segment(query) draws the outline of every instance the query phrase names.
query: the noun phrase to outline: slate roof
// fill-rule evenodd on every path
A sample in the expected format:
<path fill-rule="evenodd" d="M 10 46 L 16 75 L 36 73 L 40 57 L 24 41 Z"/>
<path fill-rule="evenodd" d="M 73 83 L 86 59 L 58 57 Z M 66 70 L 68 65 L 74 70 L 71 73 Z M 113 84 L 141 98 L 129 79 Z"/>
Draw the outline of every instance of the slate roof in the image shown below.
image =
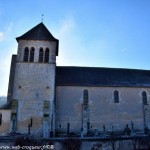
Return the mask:
<path fill-rule="evenodd" d="M 43 40 L 54 41 L 58 41 L 57 39 L 53 37 L 53 36 L 45 26 L 42 22 L 40 23 L 36 26 L 34 27 L 30 30 L 21 36 L 16 38 L 17 41 L 21 39 L 28 40 Z"/>
<path fill-rule="evenodd" d="M 0 105 L 0 109 L 8 110 L 12 108 L 11 107 L 12 103 L 11 102 L 7 102 L 7 103 L 1 106 Z"/>
<path fill-rule="evenodd" d="M 150 87 L 150 71 L 146 70 L 127 69 L 115 68 L 103 68 L 83 67 L 63 67 L 60 66 L 56 68 L 56 86 L 99 86 L 97 87 L 104 86 L 110 86 L 114 87 L 118 86 L 123 87 Z"/>

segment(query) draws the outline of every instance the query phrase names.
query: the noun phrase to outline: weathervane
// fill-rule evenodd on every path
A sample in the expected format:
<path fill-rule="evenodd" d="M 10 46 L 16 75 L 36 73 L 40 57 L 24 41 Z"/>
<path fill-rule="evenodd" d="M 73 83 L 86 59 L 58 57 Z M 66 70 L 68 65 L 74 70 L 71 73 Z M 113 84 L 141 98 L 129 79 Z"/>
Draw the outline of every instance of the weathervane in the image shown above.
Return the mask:
<path fill-rule="evenodd" d="M 42 21 L 43 23 L 43 18 L 44 14 L 42 14 Z"/>

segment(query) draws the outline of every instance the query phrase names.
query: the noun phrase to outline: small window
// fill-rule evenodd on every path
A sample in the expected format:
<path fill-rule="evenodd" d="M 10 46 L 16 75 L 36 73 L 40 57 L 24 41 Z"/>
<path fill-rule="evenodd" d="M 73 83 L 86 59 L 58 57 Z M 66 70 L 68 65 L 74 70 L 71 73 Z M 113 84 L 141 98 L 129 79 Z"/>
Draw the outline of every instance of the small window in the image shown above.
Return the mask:
<path fill-rule="evenodd" d="M 49 61 L 49 50 L 50 49 L 46 48 L 44 61 L 46 63 L 50 62 Z"/>
<path fill-rule="evenodd" d="M 39 62 L 43 62 L 43 57 L 44 55 L 43 48 L 40 48 L 39 55 Z"/>
<path fill-rule="evenodd" d="M 35 51 L 33 47 L 32 47 L 30 51 L 30 62 L 33 62 L 34 60 L 34 51 Z"/>
<path fill-rule="evenodd" d="M 114 103 L 119 103 L 119 93 L 116 89 L 116 91 L 114 91 Z"/>
<path fill-rule="evenodd" d="M 145 91 L 142 92 L 142 98 L 144 106 L 145 105 L 147 105 L 147 95 Z"/>
<path fill-rule="evenodd" d="M 0 112 L 0 125 L 2 125 L 2 114 Z"/>
<path fill-rule="evenodd" d="M 27 46 L 24 51 L 24 57 L 23 61 L 26 62 L 28 62 L 29 52 L 29 50 Z"/>
<path fill-rule="evenodd" d="M 83 103 L 84 105 L 88 105 L 88 100 L 89 102 L 88 98 L 89 100 L 88 92 L 89 91 L 85 89 L 83 92 Z"/>

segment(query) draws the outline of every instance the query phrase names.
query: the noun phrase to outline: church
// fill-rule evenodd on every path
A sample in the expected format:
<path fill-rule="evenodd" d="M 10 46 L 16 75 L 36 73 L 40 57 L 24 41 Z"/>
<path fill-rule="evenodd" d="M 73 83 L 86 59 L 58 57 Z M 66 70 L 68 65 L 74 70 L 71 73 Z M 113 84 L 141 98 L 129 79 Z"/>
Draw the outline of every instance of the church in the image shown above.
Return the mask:
<path fill-rule="evenodd" d="M 7 103 L 0 108 L 0 134 L 4 135 L 10 132 L 24 134 L 29 134 L 45 138 L 69 135 L 78 136 L 87 136 L 89 132 L 98 133 L 105 131 L 123 131 L 126 126 L 130 128 L 142 131 L 146 128 L 150 129 L 150 71 L 148 70 L 113 68 L 91 67 L 61 66 L 57 66 L 56 58 L 59 56 L 59 40 L 54 37 L 42 22 L 15 39 L 18 41 L 17 55 L 12 55 L 9 83 L 8 88 Z"/>

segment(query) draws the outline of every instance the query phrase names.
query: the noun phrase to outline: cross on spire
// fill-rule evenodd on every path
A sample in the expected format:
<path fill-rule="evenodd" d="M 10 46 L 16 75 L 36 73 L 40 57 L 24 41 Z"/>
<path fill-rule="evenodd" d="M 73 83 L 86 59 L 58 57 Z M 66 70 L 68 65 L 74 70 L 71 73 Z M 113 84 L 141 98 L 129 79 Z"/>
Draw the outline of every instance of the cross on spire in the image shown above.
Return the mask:
<path fill-rule="evenodd" d="M 43 15 L 42 13 L 42 23 L 43 21 L 44 13 Z"/>

